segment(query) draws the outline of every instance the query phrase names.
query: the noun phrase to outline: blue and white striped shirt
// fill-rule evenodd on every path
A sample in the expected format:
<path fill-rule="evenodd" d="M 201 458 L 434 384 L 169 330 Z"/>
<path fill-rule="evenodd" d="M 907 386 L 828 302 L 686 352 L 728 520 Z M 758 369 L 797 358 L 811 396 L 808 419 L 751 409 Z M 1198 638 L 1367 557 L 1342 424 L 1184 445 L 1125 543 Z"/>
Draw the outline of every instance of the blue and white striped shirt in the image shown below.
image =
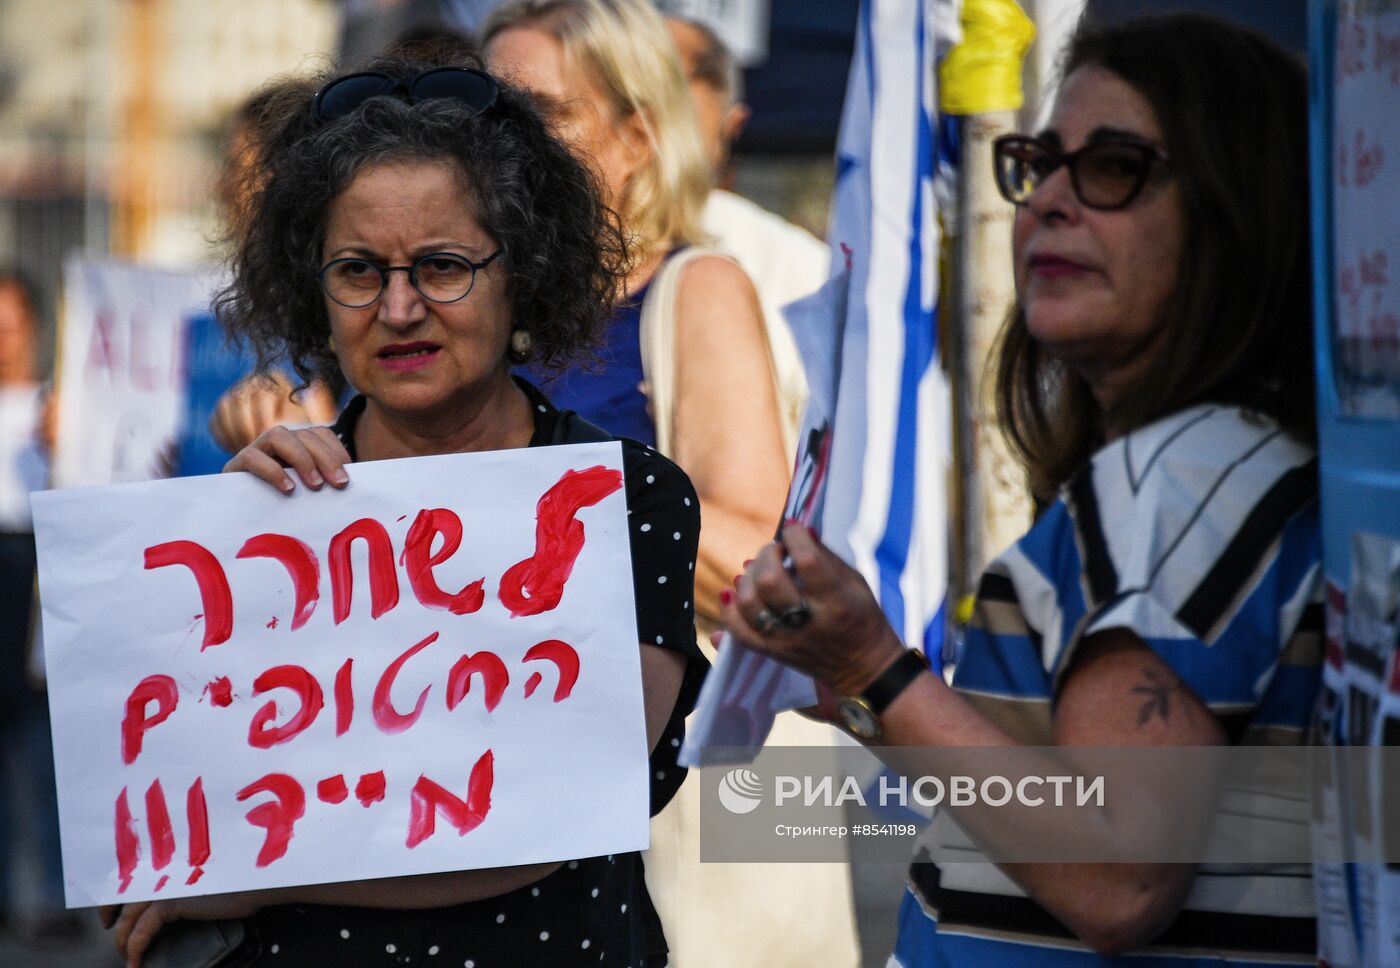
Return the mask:
<path fill-rule="evenodd" d="M 985 571 L 954 686 L 995 723 L 1025 745 L 1052 746 L 1053 701 L 1079 645 L 1096 632 L 1126 628 L 1157 653 L 1219 718 L 1232 744 L 1296 744 L 1304 741 L 1317 690 L 1321 654 L 1320 543 L 1315 454 L 1268 420 L 1227 406 L 1201 405 L 1164 418 L 1102 448 L 1025 535 Z M 913 865 L 894 964 L 912 968 L 943 964 L 1078 965 L 1113 963 L 1089 951 L 995 867 L 968 850 L 969 863 Z M 1306 866 L 1263 870 L 1203 866 L 1176 922 L 1134 964 L 1311 964 L 1314 948 L 1311 887 Z"/>

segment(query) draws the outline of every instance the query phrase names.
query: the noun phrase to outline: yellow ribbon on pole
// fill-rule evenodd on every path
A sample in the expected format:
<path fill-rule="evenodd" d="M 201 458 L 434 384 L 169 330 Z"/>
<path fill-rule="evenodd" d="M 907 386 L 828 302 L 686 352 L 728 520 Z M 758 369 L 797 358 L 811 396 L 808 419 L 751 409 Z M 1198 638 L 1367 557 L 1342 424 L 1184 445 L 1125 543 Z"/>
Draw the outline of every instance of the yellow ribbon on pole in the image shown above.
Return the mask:
<path fill-rule="evenodd" d="M 969 115 L 1019 109 L 1024 101 L 1021 74 L 1024 55 L 1035 35 L 1035 26 L 1015 0 L 964 0 L 961 18 L 964 38 L 945 57 L 939 69 L 940 106 L 943 112 L 956 115 Z"/>

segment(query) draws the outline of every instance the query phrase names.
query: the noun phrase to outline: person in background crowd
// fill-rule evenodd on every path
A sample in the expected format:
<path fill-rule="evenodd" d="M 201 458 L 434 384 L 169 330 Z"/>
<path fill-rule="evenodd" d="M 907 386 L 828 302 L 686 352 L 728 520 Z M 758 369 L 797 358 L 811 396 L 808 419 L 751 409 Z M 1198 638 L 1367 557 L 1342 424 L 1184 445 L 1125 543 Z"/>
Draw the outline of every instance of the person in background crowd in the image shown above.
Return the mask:
<path fill-rule="evenodd" d="M 273 115 L 283 121 L 261 146 L 257 164 L 262 177 L 233 264 L 233 281 L 215 303 L 221 321 L 254 343 L 262 367 L 287 359 L 301 378 L 340 371 L 359 392 L 331 428 L 270 428 L 229 462 L 226 472 L 248 472 L 286 493 L 295 473 L 310 492 L 349 484 L 358 461 L 494 450 L 608 439 L 603 433 L 558 410 L 533 386 L 510 375 L 512 364 L 564 366 L 589 349 L 613 305 L 627 261 L 626 241 L 598 197 L 593 176 L 549 131 L 527 96 L 476 70 L 386 58 L 368 65 L 378 76 L 354 73 L 280 91 Z M 172 920 L 244 918 L 253 933 L 257 965 L 311 965 L 662 966 L 667 944 L 646 890 L 639 854 L 134 904 L 102 910 L 132 968 Z M 686 477 L 666 458 L 630 440 L 622 443 L 653 811 L 663 808 L 685 777 L 676 755 L 706 664 L 692 636 L 699 504 Z M 291 500 L 315 502 L 317 494 L 302 492 Z"/>
<path fill-rule="evenodd" d="M 832 263 L 828 247 L 805 230 L 724 187 L 732 170 L 730 150 L 751 114 L 742 101 L 742 74 L 731 52 L 711 29 L 696 21 L 669 16 L 665 20 L 681 56 L 682 65 L 696 110 L 705 149 L 710 160 L 714 186 L 708 195 L 701 219 L 702 227 L 721 249 L 733 255 L 752 279 L 762 303 L 773 354 L 788 455 L 793 456 L 795 437 L 807 396 L 807 385 L 802 362 L 782 311 L 783 307 L 816 291 L 827 280 Z"/>
<path fill-rule="evenodd" d="M 37 614 L 34 592 L 36 562 L 29 493 L 48 487 L 48 455 L 38 436 L 44 396 L 38 370 L 38 307 L 36 290 L 20 272 L 0 269 L 0 931 L 18 922 L 19 898 L 14 874 L 24 844 L 31 847 L 33 917 L 27 926 L 32 937 L 42 940 L 76 934 L 80 925 L 64 909 L 53 757 L 47 701 L 35 648 Z"/>
<path fill-rule="evenodd" d="M 994 147 L 998 185 L 1016 209 L 1013 254 L 1017 300 L 996 358 L 1000 418 L 1046 508 L 1026 536 L 987 567 L 952 687 L 898 639 L 861 577 L 797 525 L 761 551 L 727 599 L 725 622 L 741 643 L 811 674 L 823 689 L 822 715 L 840 718 L 864 743 L 943 750 L 954 772 L 975 770 L 991 749 L 1303 743 L 1318 688 L 1321 622 L 1308 210 L 1306 77 L 1301 63 L 1257 34 L 1201 16 L 1177 15 L 1080 29 L 1068 51 L 1063 82 L 1047 126 L 1036 136 L 1003 136 Z M 913 864 L 891 966 L 1131 964 L 1137 966 L 1312 964 L 1316 934 L 1308 867 L 1130 863 L 969 863 Z M 1073 828 L 1111 848 L 1148 839 L 1177 817 L 1209 814 L 1210 783 L 1169 783 L 1155 772 Z M 1027 809 L 1011 824 L 996 812 L 961 811 L 963 858 L 1016 857 L 1017 844 L 1060 842 L 1055 810 Z M 1305 851 L 1308 831 L 1285 800 L 1263 800 L 1258 808 Z M 945 810 L 934 827 L 941 848 L 959 843 Z M 1075 758 L 1067 753 L 1035 761 L 1048 774 Z M 799 629 L 780 615 L 807 617 Z"/>
<path fill-rule="evenodd" d="M 711 193 L 712 173 L 674 42 L 655 8 L 645 0 L 507 0 L 484 21 L 480 40 L 489 68 L 533 91 L 562 136 L 601 173 L 609 205 L 618 211 L 638 250 L 627 284 L 628 300 L 608 326 L 601 371 L 570 371 L 549 387 L 556 399 L 611 431 L 656 444 L 690 475 L 700 496 L 704 523 L 696 572 L 696 609 L 703 632 L 715 628 L 719 592 L 742 566 L 747 542 L 771 537 L 781 515 L 792 451 L 796 407 L 782 406 L 773 363 L 777 346 L 752 281 L 739 264 L 709 248 L 701 214 Z M 840 865 L 719 866 L 699 864 L 698 787 L 692 782 L 653 824 L 646 878 L 671 944 L 673 963 L 683 968 L 717 965 L 853 965 L 858 961 L 848 871 Z"/>
<path fill-rule="evenodd" d="M 751 115 L 750 108 L 743 101 L 743 77 L 739 65 L 726 45 L 710 27 L 698 20 L 667 14 L 664 19 L 680 54 L 683 72 L 694 102 L 702 140 L 717 187 L 730 188 L 733 180 L 732 147 L 741 134 Z"/>
<path fill-rule="evenodd" d="M 283 370 L 274 370 L 264 375 L 247 375 L 255 362 L 247 348 L 230 346 L 224 329 L 210 312 L 191 318 L 186 338 L 186 368 L 189 386 L 182 420 L 176 467 L 178 476 L 218 473 L 230 457 L 267 428 L 279 424 L 298 426 L 331 422 L 336 412 L 335 396 L 327 385 L 318 382 L 299 390 Z M 242 102 L 229 123 L 224 169 L 217 189 L 227 239 L 237 238 L 248 215 L 248 200 L 258 186 L 256 159 L 268 108 L 275 102 L 276 86 L 268 86 Z"/>

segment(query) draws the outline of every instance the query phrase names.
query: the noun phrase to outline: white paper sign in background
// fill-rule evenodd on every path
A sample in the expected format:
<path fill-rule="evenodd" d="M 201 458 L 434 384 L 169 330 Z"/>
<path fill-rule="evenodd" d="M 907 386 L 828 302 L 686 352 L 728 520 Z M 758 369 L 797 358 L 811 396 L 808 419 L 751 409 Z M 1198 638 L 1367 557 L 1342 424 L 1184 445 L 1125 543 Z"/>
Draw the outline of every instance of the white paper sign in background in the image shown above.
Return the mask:
<path fill-rule="evenodd" d="M 741 67 L 757 67 L 768 59 L 771 12 L 771 0 L 663 0 L 659 5 L 666 14 L 702 22 L 717 34 Z"/>
<path fill-rule="evenodd" d="M 59 418 L 53 472 L 54 486 L 69 487 L 145 480 L 167 476 L 160 464 L 176 438 L 185 392 L 183 340 L 189 316 L 206 311 L 216 278 L 208 272 L 168 272 L 119 263 L 97 263 L 74 259 L 66 264 L 58 366 Z"/>
<path fill-rule="evenodd" d="M 1395 229 L 1400 223 L 1400 4 L 1390 0 L 1342 0 L 1337 13 L 1332 125 L 1333 279 L 1337 380 L 1343 410 L 1359 416 L 1400 417 L 1400 238 Z"/>
<path fill-rule="evenodd" d="M 34 500 L 67 895 L 69 906 L 563 860 L 640 849 L 647 845 L 648 766 L 620 445 L 603 443 L 355 464 L 347 490 L 283 495 L 247 474 L 238 474 L 41 493 Z"/>

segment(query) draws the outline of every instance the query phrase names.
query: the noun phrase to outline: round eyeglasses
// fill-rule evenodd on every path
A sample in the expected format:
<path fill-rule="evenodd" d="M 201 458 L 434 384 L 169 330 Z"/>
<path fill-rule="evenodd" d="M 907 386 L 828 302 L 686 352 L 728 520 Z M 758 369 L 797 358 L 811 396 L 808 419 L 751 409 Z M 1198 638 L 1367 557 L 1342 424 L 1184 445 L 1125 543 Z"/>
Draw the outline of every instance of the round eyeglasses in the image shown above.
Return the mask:
<path fill-rule="evenodd" d="M 457 254 L 444 252 L 430 253 L 405 266 L 382 266 L 361 258 L 344 258 L 333 260 L 316 271 L 325 295 L 346 308 L 363 308 L 375 303 L 387 285 L 389 273 L 400 271 L 407 273 L 410 283 L 423 298 L 436 303 L 453 303 L 466 297 L 473 288 L 476 274 L 504 253 L 503 246 L 479 262 L 475 262 Z"/>
<path fill-rule="evenodd" d="M 1025 205 L 1036 188 L 1062 166 L 1068 167 L 1072 189 L 1079 201 L 1088 208 L 1109 211 L 1124 208 L 1134 200 L 1145 186 L 1157 162 L 1167 161 L 1167 155 L 1153 145 L 1133 140 L 1094 141 L 1072 152 L 1063 152 L 1041 140 L 1023 135 L 1005 135 L 993 142 L 995 176 L 999 191 L 1006 200 L 1018 206 Z"/>

